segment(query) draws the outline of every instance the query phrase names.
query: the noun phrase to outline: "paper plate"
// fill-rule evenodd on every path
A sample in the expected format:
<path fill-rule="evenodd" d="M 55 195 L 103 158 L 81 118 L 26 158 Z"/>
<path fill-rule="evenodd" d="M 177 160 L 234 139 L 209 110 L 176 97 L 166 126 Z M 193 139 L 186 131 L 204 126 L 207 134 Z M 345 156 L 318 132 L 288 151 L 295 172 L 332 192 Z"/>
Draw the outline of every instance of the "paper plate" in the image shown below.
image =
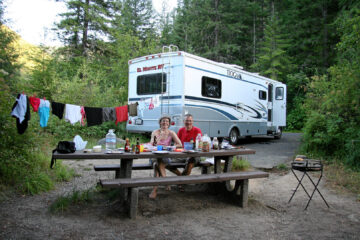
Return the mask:
<path fill-rule="evenodd" d="M 155 151 L 152 153 L 159 154 L 165 154 L 170 152 L 168 151 L 163 150 L 161 151 Z"/>

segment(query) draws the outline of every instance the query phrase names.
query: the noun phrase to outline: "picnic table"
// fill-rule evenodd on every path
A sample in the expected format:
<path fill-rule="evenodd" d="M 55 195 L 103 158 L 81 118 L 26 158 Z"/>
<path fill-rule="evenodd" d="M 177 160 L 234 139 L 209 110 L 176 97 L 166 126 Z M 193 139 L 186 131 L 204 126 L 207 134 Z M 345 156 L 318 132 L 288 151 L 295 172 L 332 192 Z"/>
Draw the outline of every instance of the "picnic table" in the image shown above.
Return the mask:
<path fill-rule="evenodd" d="M 248 179 L 253 178 L 269 177 L 267 173 L 261 171 L 241 172 L 231 172 L 233 156 L 255 154 L 255 150 L 240 148 L 238 149 L 216 150 L 211 150 L 207 152 L 143 152 L 136 154 L 132 152 L 128 153 L 105 153 L 107 151 L 86 153 L 82 151 L 77 151 L 73 153 L 65 154 L 54 152 L 53 159 L 72 160 L 97 160 L 101 159 L 105 161 L 113 159 L 119 159 L 120 163 L 120 169 L 116 179 L 110 179 L 100 180 L 101 185 L 106 188 L 118 188 L 122 189 L 121 197 L 123 201 L 128 203 L 129 207 L 129 213 L 131 218 L 135 218 L 138 198 L 138 187 L 147 186 L 170 185 L 209 183 L 214 183 L 222 185 L 226 191 L 232 192 L 236 195 L 240 196 L 240 206 L 244 207 L 247 205 L 248 193 Z M 205 157 L 207 158 L 214 157 L 214 174 L 209 174 L 158 178 L 132 178 L 133 162 L 139 159 L 185 158 L 190 158 Z M 230 184 L 230 180 L 236 180 L 235 188 Z M 222 159 L 225 162 L 222 164 Z"/>

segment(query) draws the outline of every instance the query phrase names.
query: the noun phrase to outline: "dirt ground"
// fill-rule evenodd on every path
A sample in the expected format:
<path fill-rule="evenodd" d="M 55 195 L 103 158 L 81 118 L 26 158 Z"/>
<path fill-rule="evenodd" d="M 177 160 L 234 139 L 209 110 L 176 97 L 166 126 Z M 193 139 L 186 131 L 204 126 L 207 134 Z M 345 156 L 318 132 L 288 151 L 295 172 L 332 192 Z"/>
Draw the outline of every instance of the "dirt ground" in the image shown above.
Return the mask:
<path fill-rule="evenodd" d="M 49 207 L 59 196 L 63 196 L 75 190 L 82 190 L 94 187 L 99 178 L 113 178 L 115 173 L 107 172 L 98 173 L 93 171 L 92 167 L 102 161 L 68 161 L 64 163 L 75 169 L 80 176 L 67 183 L 60 183 L 53 191 L 34 196 L 12 196 L 7 200 L 0 203 L 0 239 L 360 239 L 360 202 L 356 200 L 356 196 L 346 193 L 337 193 L 328 187 L 325 178 L 320 185 L 320 189 L 331 208 L 327 207 L 317 192 L 307 211 L 303 211 L 308 200 L 303 190 L 298 191 L 290 204 L 287 203 L 297 183 L 291 172 L 270 172 L 270 178 L 250 180 L 249 193 L 249 203 L 247 208 L 240 208 L 223 196 L 214 194 L 197 187 L 187 186 L 184 193 L 179 191 L 174 185 L 170 192 L 160 187 L 158 196 L 155 201 L 148 198 L 151 188 L 144 188 L 140 189 L 138 216 L 136 220 L 129 219 L 124 210 L 117 201 L 111 201 L 104 197 L 97 198 L 90 204 L 72 206 L 65 212 L 57 214 L 50 213 Z M 151 176 L 153 172 L 149 171 L 133 171 L 133 176 Z M 307 188 L 312 189 L 309 181 L 305 181 Z M 199 169 L 195 169 L 192 174 L 200 174 Z"/>

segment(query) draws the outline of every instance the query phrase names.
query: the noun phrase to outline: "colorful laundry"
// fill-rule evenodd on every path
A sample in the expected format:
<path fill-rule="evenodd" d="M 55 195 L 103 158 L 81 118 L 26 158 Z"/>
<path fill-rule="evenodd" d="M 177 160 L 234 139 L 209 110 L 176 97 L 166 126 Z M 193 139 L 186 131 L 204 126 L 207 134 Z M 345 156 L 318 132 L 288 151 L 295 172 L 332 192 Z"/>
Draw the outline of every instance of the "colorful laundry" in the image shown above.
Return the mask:
<path fill-rule="evenodd" d="M 130 104 L 128 106 L 129 116 L 136 116 L 138 115 L 137 110 L 138 105 L 139 105 L 137 101 L 136 103 Z"/>
<path fill-rule="evenodd" d="M 40 99 L 40 103 L 39 107 L 38 112 L 40 119 L 40 126 L 42 127 L 46 127 L 49 118 L 50 112 L 50 102 L 47 100 Z"/>
<path fill-rule="evenodd" d="M 65 107 L 65 120 L 70 122 L 73 126 L 76 123 L 81 121 L 82 117 L 81 112 L 81 107 L 77 105 L 70 104 L 66 104 Z"/>
<path fill-rule="evenodd" d="M 33 96 L 29 97 L 29 100 L 34 112 L 38 112 L 38 110 L 40 103 L 40 98 L 34 97 L 36 96 Z"/>
<path fill-rule="evenodd" d="M 23 120 L 24 120 L 27 109 L 28 99 L 27 101 L 27 96 L 23 94 L 19 94 L 16 100 L 16 102 L 13 107 L 13 109 L 11 115 L 19 119 L 19 121 L 21 124 Z"/>
<path fill-rule="evenodd" d="M 62 119 L 63 118 L 64 108 L 65 108 L 65 104 L 61 103 L 53 102 L 51 102 L 52 114 L 56 115 L 59 119 Z"/>
<path fill-rule="evenodd" d="M 124 106 L 117 107 L 115 108 L 116 114 L 116 124 L 120 122 L 127 121 L 128 119 L 128 106 L 126 105 Z"/>
<path fill-rule="evenodd" d="M 102 117 L 103 122 L 112 121 L 116 121 L 116 115 L 115 108 L 108 107 L 104 107 L 106 108 L 103 108 L 103 113 Z"/>
<path fill-rule="evenodd" d="M 81 125 L 84 126 L 85 126 L 85 122 L 86 116 L 84 108 L 84 106 L 81 106 L 81 108 L 80 112 L 82 117 L 81 118 Z"/>
<path fill-rule="evenodd" d="M 84 107 L 87 121 L 87 125 L 88 127 L 96 125 L 98 125 L 102 124 L 102 110 L 104 109 L 100 108 L 88 107 Z"/>
<path fill-rule="evenodd" d="M 16 122 L 17 130 L 19 134 L 23 134 L 26 130 L 28 126 L 28 122 L 30 119 L 30 105 L 26 95 L 22 94 L 18 94 L 16 101 L 13 106 L 12 109 L 12 113 L 11 115 L 16 118 Z M 21 119 L 17 116 L 22 116 L 22 121 L 19 120 Z M 24 108 L 26 109 L 24 115 L 23 112 Z M 25 102 L 25 106 L 23 105 Z M 15 113 L 14 111 L 15 109 Z"/>

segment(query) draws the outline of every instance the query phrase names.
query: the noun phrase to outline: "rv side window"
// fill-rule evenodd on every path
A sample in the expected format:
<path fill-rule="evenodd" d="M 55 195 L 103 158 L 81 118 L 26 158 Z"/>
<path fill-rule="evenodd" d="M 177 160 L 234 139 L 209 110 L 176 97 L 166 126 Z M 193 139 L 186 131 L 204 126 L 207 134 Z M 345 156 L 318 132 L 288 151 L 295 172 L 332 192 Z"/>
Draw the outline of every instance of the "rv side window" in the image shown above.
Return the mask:
<path fill-rule="evenodd" d="M 277 87 L 276 90 L 275 95 L 275 99 L 278 100 L 283 100 L 284 94 L 284 88 L 282 87 Z"/>
<path fill-rule="evenodd" d="M 261 90 L 259 92 L 259 99 L 264 100 L 266 100 L 266 92 Z"/>
<path fill-rule="evenodd" d="M 221 81 L 217 79 L 206 77 L 202 77 L 202 96 L 214 98 L 221 98 Z"/>
<path fill-rule="evenodd" d="M 160 94 L 166 92 L 166 74 L 164 73 L 157 73 L 155 74 L 150 74 L 142 75 L 137 77 L 137 94 L 139 95 L 154 94 Z M 163 84 L 160 83 L 162 82 Z"/>

